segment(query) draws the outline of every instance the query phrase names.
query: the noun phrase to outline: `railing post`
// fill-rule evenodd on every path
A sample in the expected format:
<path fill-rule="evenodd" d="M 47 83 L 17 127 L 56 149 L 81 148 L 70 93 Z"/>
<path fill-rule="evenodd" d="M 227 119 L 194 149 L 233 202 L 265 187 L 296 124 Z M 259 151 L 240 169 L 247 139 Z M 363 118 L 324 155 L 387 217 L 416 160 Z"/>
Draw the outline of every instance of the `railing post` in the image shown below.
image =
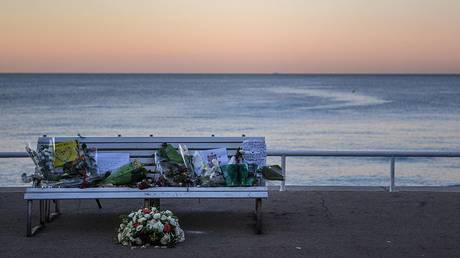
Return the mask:
<path fill-rule="evenodd" d="M 390 181 L 389 192 L 394 192 L 395 190 L 395 157 L 391 157 L 390 164 Z"/>
<path fill-rule="evenodd" d="M 285 183 L 286 181 L 286 155 L 282 155 L 281 158 L 281 164 L 283 179 L 283 181 L 281 181 L 280 190 L 281 191 L 286 191 Z"/>

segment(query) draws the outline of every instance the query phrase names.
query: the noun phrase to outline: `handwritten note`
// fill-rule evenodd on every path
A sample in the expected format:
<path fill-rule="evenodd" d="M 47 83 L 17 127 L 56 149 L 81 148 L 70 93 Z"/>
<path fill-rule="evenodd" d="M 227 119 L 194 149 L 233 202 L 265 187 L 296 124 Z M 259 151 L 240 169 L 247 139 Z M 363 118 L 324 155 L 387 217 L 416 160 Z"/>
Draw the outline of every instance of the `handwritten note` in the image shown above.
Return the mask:
<path fill-rule="evenodd" d="M 256 164 L 259 166 L 265 166 L 266 164 L 266 146 L 265 141 L 257 140 L 246 140 L 242 142 L 243 157 L 245 162 L 249 164 Z"/>
<path fill-rule="evenodd" d="M 107 172 L 108 171 L 113 171 L 124 165 L 129 163 L 130 161 L 130 157 L 129 153 L 113 153 L 97 152 L 96 154 L 97 172 L 99 174 L 103 174 Z"/>
<path fill-rule="evenodd" d="M 213 149 L 209 150 L 199 151 L 198 152 L 201 157 L 202 161 L 206 163 L 208 167 L 212 167 L 212 162 L 213 158 L 218 160 L 220 165 L 223 165 L 228 164 L 228 158 L 227 149 L 225 148 L 219 148 L 217 149 Z"/>

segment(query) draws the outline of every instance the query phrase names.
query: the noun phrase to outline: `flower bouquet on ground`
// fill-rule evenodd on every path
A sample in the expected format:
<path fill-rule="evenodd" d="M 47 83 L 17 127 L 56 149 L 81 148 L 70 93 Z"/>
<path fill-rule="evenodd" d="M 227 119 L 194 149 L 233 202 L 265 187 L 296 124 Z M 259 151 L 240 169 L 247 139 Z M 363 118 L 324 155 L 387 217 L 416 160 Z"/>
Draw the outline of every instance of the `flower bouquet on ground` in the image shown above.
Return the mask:
<path fill-rule="evenodd" d="M 164 211 L 160 211 L 154 207 L 151 209 L 146 208 L 131 212 L 128 216 L 122 216 L 122 223 L 119 225 L 117 238 L 117 242 L 123 245 L 140 246 L 149 246 L 147 245 L 172 247 L 176 245 L 176 243 L 181 242 L 185 240 L 184 232 L 180 227 L 178 218 L 169 210 Z"/>

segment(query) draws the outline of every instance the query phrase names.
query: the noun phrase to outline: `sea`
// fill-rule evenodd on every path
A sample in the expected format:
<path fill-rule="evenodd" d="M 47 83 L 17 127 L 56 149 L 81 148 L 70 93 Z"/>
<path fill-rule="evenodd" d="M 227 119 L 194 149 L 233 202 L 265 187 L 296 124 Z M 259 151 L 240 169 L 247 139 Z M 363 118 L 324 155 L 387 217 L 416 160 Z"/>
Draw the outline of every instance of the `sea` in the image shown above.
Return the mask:
<path fill-rule="evenodd" d="M 35 146 L 37 137 L 45 134 L 49 136 L 115 136 L 120 134 L 124 136 L 235 136 L 265 136 L 268 150 L 430 150 L 437 151 L 460 150 L 460 75 L 310 75 L 258 74 L 0 74 L 0 152 L 23 151 L 26 143 Z M 287 157 L 287 184 L 318 186 L 388 186 L 390 165 L 388 158 Z M 398 158 L 396 162 L 396 184 L 407 186 L 443 186 L 460 184 L 460 158 Z M 29 158 L 0 159 L 0 186 L 23 186 L 19 175 L 33 172 L 33 164 Z M 271 164 L 280 164 L 280 157 L 270 157 L 267 161 Z"/>

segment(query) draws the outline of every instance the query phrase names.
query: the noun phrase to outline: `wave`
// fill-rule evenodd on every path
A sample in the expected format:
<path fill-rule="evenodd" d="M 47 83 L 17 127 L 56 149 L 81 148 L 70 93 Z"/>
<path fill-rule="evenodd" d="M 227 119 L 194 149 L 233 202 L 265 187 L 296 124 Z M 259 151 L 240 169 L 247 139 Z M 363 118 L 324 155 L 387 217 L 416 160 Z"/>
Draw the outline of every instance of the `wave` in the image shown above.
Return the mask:
<path fill-rule="evenodd" d="M 306 97 L 313 97 L 326 99 L 330 101 L 336 103 L 328 104 L 321 104 L 313 106 L 302 107 L 302 109 L 308 110 L 321 109 L 336 109 L 359 106 L 363 106 L 378 105 L 388 103 L 392 101 L 383 99 L 354 92 L 346 92 L 327 89 L 307 88 L 278 87 L 279 88 L 274 88 L 268 90 L 271 92 L 277 94 L 284 94 L 293 95 L 297 96 L 302 95 Z"/>

